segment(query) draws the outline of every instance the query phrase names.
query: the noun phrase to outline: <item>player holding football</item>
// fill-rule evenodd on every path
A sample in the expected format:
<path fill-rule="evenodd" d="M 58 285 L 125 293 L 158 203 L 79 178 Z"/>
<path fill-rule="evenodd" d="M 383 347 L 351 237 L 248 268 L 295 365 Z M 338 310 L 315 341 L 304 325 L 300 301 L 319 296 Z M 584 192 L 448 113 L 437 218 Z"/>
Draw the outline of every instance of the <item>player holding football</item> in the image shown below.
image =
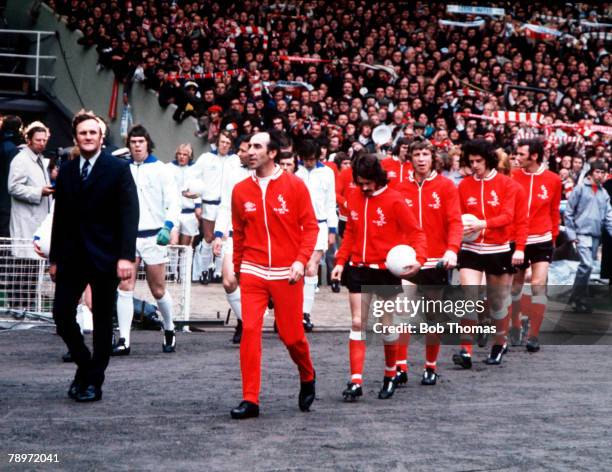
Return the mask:
<path fill-rule="evenodd" d="M 492 144 L 483 139 L 477 139 L 464 143 L 462 157 L 465 165 L 469 165 L 472 171 L 472 175 L 463 179 L 458 186 L 462 213 L 476 216 L 475 221 L 464 224 L 464 235 L 468 237 L 478 235 L 473 241 L 464 241 L 459 255 L 460 281 L 469 297 L 474 298 L 478 297 L 478 288 L 485 273 L 487 298 L 491 316 L 496 328 L 496 334 L 490 355 L 485 362 L 489 364 L 500 364 L 506 349 L 505 336 L 509 319 L 508 312 L 511 306 L 510 289 L 512 267 L 511 262 L 512 256 L 509 240 L 509 226 L 514 221 L 515 193 L 509 178 L 496 171 L 498 159 Z M 472 335 L 462 335 L 461 349 L 453 358 L 454 363 L 468 369 L 472 367 Z M 461 325 L 476 325 L 476 313 L 470 313 L 462 318 Z"/>
<path fill-rule="evenodd" d="M 365 342 L 365 331 L 368 313 L 373 294 L 385 299 L 392 299 L 402 292 L 401 280 L 386 269 L 386 256 L 390 249 L 401 244 L 409 244 L 416 251 L 416 262 L 405 267 L 401 277 L 408 278 L 414 276 L 426 261 L 426 238 L 400 192 L 387 187 L 387 176 L 375 154 L 365 154 L 355 159 L 352 169 L 356 188 L 347 195 L 347 205 L 349 217 L 341 246 L 336 256 L 336 262 L 331 279 L 342 280 L 349 290 L 349 299 L 352 320 L 349 344 L 351 379 L 343 393 L 344 401 L 353 401 L 362 394 L 363 370 L 366 349 Z M 383 336 L 385 356 L 385 372 L 382 387 L 378 396 L 381 400 L 391 398 L 396 388 L 395 374 L 398 334 L 386 332 Z M 386 313 L 381 320 L 385 327 L 393 324 L 393 314 Z M 362 286 L 373 286 L 374 293 L 362 293 Z"/>

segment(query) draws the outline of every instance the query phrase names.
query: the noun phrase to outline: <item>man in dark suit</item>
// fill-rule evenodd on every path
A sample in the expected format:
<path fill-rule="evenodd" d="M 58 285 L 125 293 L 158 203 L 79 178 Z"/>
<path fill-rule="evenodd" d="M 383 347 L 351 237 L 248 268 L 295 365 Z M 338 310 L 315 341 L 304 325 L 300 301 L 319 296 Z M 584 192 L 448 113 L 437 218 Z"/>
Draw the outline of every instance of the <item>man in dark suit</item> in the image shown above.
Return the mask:
<path fill-rule="evenodd" d="M 100 124 L 94 115 L 83 113 L 73 119 L 72 131 L 81 155 L 61 167 L 56 183 L 54 216 L 51 240 L 49 273 L 56 283 L 55 300 L 53 312 L 58 334 L 63 338 L 77 366 L 76 374 L 68 392 L 69 397 L 79 402 L 97 401 L 101 399 L 104 373 L 109 361 L 112 341 L 112 319 L 119 280 L 129 279 L 132 275 L 139 215 L 138 196 L 128 163 L 101 151 L 102 139 Z M 85 344 L 76 320 L 76 308 L 81 295 L 88 283 L 92 290 L 94 332 L 93 334 L 93 355 Z"/>

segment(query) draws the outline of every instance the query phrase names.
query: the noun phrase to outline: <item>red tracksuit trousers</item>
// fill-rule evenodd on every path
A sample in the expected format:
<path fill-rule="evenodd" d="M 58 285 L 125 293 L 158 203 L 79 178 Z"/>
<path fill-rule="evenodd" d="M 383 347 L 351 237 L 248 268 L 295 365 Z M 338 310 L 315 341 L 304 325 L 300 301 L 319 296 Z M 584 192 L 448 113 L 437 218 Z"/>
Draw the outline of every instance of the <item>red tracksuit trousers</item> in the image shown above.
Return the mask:
<path fill-rule="evenodd" d="M 274 302 L 274 312 L 279 335 L 286 347 L 292 359 L 298 368 L 301 382 L 306 382 L 314 380 L 314 370 L 310 356 L 309 345 L 305 335 L 302 319 L 303 287 L 303 280 L 290 286 L 287 279 L 281 280 L 268 280 L 249 274 L 242 273 L 240 278 L 243 330 L 242 339 L 240 345 L 240 359 L 243 387 L 243 400 L 259 404 L 259 397 L 261 377 L 262 335 L 263 318 L 270 296 Z"/>

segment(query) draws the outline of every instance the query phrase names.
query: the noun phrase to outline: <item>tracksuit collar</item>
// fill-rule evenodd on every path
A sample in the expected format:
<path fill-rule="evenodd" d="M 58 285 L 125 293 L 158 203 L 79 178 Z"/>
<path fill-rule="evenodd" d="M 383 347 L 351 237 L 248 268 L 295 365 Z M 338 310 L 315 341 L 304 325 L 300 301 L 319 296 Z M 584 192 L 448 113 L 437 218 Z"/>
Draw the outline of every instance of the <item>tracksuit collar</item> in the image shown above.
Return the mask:
<path fill-rule="evenodd" d="M 498 170 L 494 169 L 490 171 L 489 174 L 482 178 L 482 179 L 478 177 L 478 176 L 474 174 L 473 176 L 476 181 L 482 181 L 480 180 L 486 181 L 491 180 L 497 175 L 497 171 Z"/>
<path fill-rule="evenodd" d="M 422 181 L 430 181 L 434 180 L 437 176 L 438 175 L 436 171 L 437 170 L 432 170 L 429 176 Z M 418 183 L 418 182 L 414 175 L 414 170 L 409 171 L 409 180 L 413 182 Z"/>
<path fill-rule="evenodd" d="M 534 173 L 528 172 L 524 169 L 521 169 L 524 174 L 529 175 L 539 175 L 543 173 L 546 169 L 546 166 L 542 163 L 538 169 Z"/>
<path fill-rule="evenodd" d="M 158 160 L 153 154 L 149 154 L 145 160 L 141 163 L 139 163 L 135 162 L 133 158 L 130 158 L 129 162 L 131 163 L 129 164 L 134 164 L 136 165 L 153 163 L 158 161 Z"/>

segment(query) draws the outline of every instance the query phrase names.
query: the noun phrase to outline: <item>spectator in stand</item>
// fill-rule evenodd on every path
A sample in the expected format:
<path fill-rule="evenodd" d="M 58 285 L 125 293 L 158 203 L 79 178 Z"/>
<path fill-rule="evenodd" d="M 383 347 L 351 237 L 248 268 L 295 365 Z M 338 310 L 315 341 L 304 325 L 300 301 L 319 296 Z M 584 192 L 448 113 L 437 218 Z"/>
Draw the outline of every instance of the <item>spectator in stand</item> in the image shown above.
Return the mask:
<path fill-rule="evenodd" d="M 11 115 L 4 117 L 0 131 L 0 237 L 10 237 L 9 227 L 11 208 L 11 197 L 8 190 L 8 180 L 10 164 L 19 151 L 18 147 L 22 141 L 21 131 L 22 121 L 18 116 Z"/>

